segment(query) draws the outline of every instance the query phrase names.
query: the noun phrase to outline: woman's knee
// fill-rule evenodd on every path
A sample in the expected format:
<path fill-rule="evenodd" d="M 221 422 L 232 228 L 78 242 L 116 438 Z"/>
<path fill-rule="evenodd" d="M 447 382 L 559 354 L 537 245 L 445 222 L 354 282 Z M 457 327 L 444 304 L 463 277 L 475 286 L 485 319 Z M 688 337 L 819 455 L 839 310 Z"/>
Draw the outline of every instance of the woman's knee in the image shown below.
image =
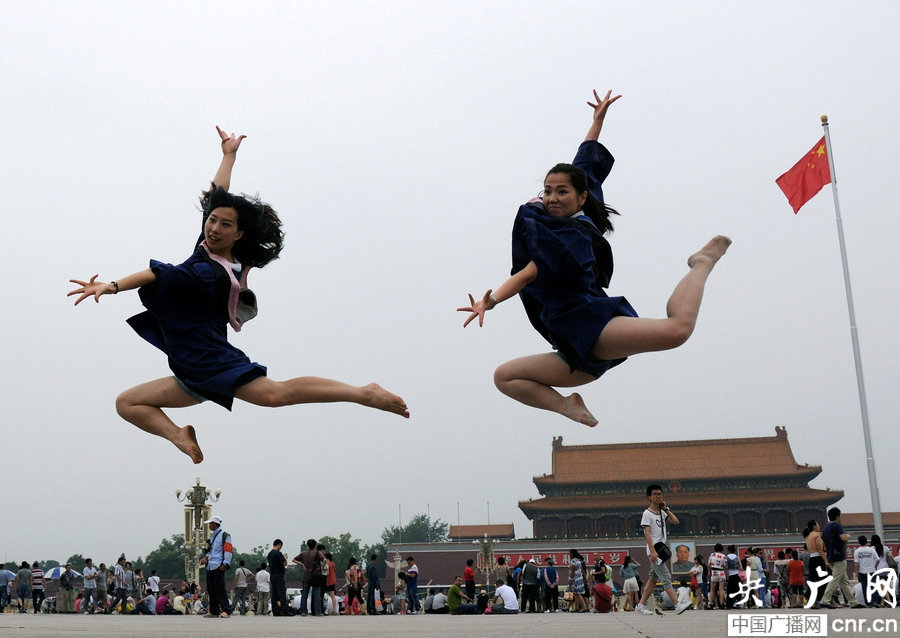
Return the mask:
<path fill-rule="evenodd" d="M 507 362 L 497 367 L 494 372 L 493 379 L 495 385 L 499 390 L 503 391 L 504 387 L 514 378 L 512 369 L 511 362 Z"/>
<path fill-rule="evenodd" d="M 126 416 L 134 405 L 131 395 L 130 390 L 126 390 L 118 395 L 115 401 L 115 407 L 118 415 L 123 418 L 127 418 Z"/>
<path fill-rule="evenodd" d="M 286 389 L 284 382 L 275 382 L 262 376 L 260 380 L 256 380 L 238 389 L 235 394 L 238 398 L 263 407 L 281 407 L 288 404 Z"/>
<path fill-rule="evenodd" d="M 687 342 L 694 330 L 695 322 L 690 320 L 670 318 L 667 325 L 666 332 L 666 337 L 669 349 L 678 347 Z"/>

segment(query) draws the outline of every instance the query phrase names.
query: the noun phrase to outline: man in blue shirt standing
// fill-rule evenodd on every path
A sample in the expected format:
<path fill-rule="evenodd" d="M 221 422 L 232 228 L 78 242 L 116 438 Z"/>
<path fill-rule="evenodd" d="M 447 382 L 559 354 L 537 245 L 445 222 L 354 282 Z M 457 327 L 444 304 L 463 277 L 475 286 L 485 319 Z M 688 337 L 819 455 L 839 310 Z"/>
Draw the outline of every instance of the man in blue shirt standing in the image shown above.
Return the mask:
<path fill-rule="evenodd" d="M 377 573 L 376 564 L 378 555 L 373 553 L 370 557 L 370 561 L 366 568 L 366 578 L 368 583 L 367 598 L 367 613 L 373 615 L 377 613 L 375 601 L 375 590 L 380 588 L 380 584 Z"/>
<path fill-rule="evenodd" d="M 546 585 L 545 602 L 545 613 L 559 612 L 559 597 L 558 590 L 559 580 L 557 571 L 554 565 L 554 561 L 552 557 L 545 558 L 546 567 L 544 569 L 543 578 Z"/>
<path fill-rule="evenodd" d="M 207 589 L 209 597 L 209 612 L 204 616 L 214 618 L 218 617 L 225 618 L 230 617 L 230 608 L 225 587 L 225 571 L 230 568 L 232 558 L 233 548 L 230 535 L 221 528 L 222 519 L 218 516 L 214 516 L 204 523 L 210 526 L 209 550 L 199 563 L 206 565 L 207 575 Z"/>
<path fill-rule="evenodd" d="M 835 590 L 839 585 L 845 599 L 851 607 L 858 608 L 863 607 L 855 597 L 849 585 L 849 580 L 846 572 L 847 568 L 846 557 L 846 542 L 850 537 L 850 533 L 845 533 L 840 523 L 841 511 L 838 507 L 832 507 L 828 512 L 829 522 L 824 529 L 821 535 L 827 552 L 827 560 L 831 567 L 833 579 L 828 584 L 823 595 L 821 607 L 832 608 L 832 597 Z"/>

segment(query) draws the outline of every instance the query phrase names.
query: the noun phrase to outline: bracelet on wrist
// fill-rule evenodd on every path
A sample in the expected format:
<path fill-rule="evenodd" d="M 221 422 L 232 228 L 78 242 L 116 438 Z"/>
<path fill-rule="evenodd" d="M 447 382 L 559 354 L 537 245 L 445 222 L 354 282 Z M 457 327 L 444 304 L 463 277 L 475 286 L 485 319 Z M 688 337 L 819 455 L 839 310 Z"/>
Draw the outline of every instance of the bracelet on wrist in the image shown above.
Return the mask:
<path fill-rule="evenodd" d="M 489 299 L 494 305 L 495 307 L 499 303 L 493 295 L 492 293 L 490 296 L 489 294 Z"/>
<path fill-rule="evenodd" d="M 118 294 L 119 290 L 119 287 L 117 282 L 115 281 L 111 281 L 110 283 L 113 287 L 114 285 L 115 290 L 113 294 Z"/>

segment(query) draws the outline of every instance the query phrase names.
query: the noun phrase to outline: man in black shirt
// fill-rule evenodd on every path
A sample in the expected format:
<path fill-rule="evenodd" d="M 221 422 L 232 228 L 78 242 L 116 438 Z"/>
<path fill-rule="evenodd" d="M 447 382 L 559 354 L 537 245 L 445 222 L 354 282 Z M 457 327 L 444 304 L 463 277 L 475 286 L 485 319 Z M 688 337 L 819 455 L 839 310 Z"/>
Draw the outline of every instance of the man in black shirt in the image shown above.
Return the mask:
<path fill-rule="evenodd" d="M 286 596 L 285 571 L 285 567 L 287 564 L 287 556 L 281 551 L 283 544 L 282 539 L 276 539 L 273 543 L 273 549 L 268 553 L 267 558 L 270 576 L 271 590 L 272 616 L 281 616 L 294 615 L 293 611 L 288 604 Z"/>
<path fill-rule="evenodd" d="M 375 590 L 380 588 L 380 584 L 377 573 L 376 565 L 378 554 L 372 554 L 366 569 L 366 578 L 368 582 L 367 601 L 367 612 L 372 615 L 377 614 L 375 600 Z"/>

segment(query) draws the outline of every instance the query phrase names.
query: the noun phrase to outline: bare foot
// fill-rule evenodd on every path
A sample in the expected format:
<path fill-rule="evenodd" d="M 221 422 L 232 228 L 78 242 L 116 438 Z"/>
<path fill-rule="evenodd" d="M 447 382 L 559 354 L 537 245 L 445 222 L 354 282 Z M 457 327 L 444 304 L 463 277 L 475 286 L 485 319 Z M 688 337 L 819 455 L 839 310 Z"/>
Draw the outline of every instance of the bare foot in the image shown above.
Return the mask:
<path fill-rule="evenodd" d="M 360 404 L 370 407 L 394 413 L 409 419 L 409 412 L 406 404 L 402 398 L 387 391 L 374 382 L 363 387 L 364 397 Z"/>
<path fill-rule="evenodd" d="M 593 416 L 587 408 L 579 393 L 574 393 L 564 398 L 564 407 L 561 413 L 565 416 L 582 424 L 591 427 L 598 425 L 598 420 Z"/>
<path fill-rule="evenodd" d="M 690 269 L 697 264 L 703 262 L 707 262 L 711 269 L 724 254 L 732 242 L 730 238 L 722 235 L 718 235 L 710 240 L 702 249 L 689 257 L 687 263 Z"/>
<path fill-rule="evenodd" d="M 191 425 L 187 425 L 180 429 L 180 433 L 176 439 L 172 441 L 179 450 L 188 455 L 195 464 L 201 463 L 204 457 L 197 441 L 195 429 Z"/>

